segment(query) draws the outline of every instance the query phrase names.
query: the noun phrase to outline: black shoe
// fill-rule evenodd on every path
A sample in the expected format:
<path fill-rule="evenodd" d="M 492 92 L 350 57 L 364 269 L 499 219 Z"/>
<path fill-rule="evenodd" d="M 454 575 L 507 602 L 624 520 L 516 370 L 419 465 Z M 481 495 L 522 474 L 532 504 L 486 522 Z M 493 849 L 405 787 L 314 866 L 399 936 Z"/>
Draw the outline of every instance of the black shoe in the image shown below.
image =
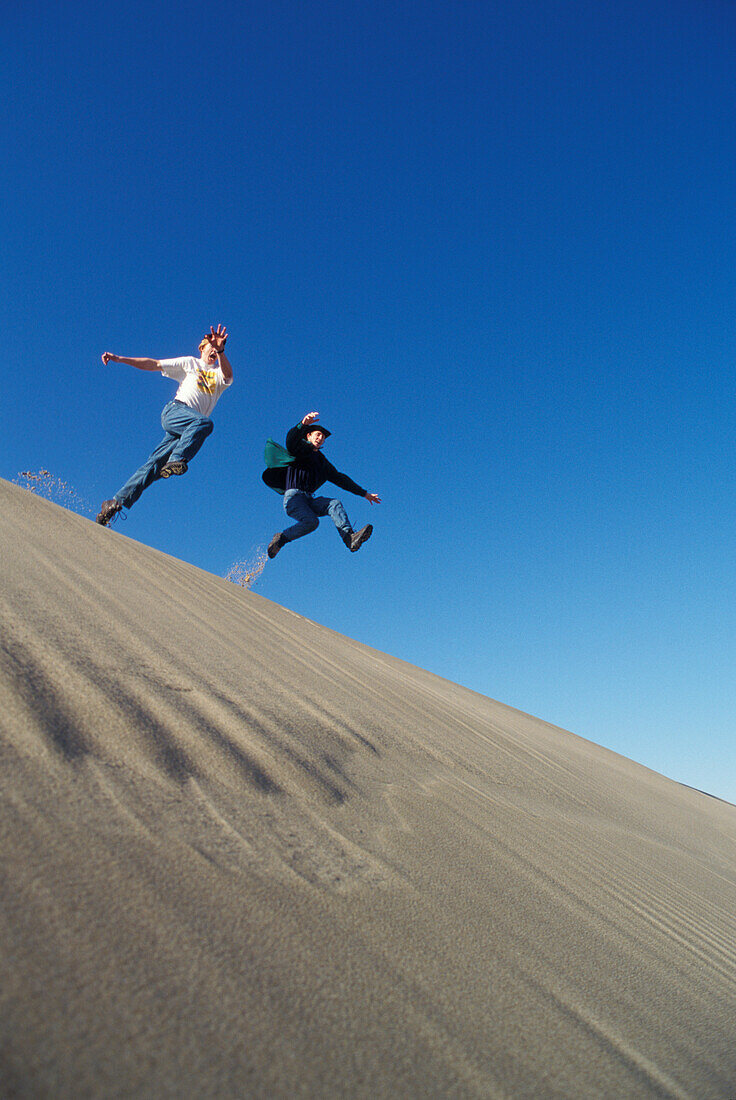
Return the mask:
<path fill-rule="evenodd" d="M 361 529 L 360 531 L 352 533 L 348 544 L 351 552 L 356 552 L 362 545 L 366 541 L 370 538 L 373 530 L 372 524 L 368 524 Z"/>
<path fill-rule="evenodd" d="M 96 522 L 101 525 L 106 526 L 122 509 L 122 505 L 114 498 L 104 502 L 101 506 L 100 511 L 96 518 Z"/>
<path fill-rule="evenodd" d="M 275 558 L 281 548 L 285 544 L 282 537 L 282 533 L 279 532 L 274 535 L 267 549 L 267 554 L 269 559 Z"/>
<path fill-rule="evenodd" d="M 162 468 L 159 475 L 164 478 L 181 475 L 187 472 L 188 466 L 185 461 L 172 461 L 166 463 Z"/>

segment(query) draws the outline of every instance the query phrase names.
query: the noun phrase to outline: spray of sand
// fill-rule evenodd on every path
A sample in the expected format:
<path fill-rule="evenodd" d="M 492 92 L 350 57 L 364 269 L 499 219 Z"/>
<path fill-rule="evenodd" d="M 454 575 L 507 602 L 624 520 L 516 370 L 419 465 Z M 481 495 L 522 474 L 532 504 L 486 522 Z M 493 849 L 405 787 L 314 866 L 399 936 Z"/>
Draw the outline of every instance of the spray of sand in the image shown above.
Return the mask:
<path fill-rule="evenodd" d="M 225 576 L 225 579 L 246 588 L 250 589 L 262 573 L 268 559 L 266 552 L 259 548 L 255 556 L 237 562 L 232 565 Z"/>
<path fill-rule="evenodd" d="M 45 469 L 34 471 L 20 471 L 13 483 L 17 485 L 79 514 L 87 516 L 94 514 L 94 508 L 75 491 L 69 484 Z M 259 548 L 254 556 L 235 562 L 225 575 L 225 579 L 249 589 L 261 575 L 268 560 L 266 552 Z"/>
<path fill-rule="evenodd" d="M 86 516 L 94 514 L 94 510 L 91 504 L 77 494 L 73 487 L 46 469 L 41 469 L 37 471 L 20 471 L 14 483 L 67 509 Z"/>

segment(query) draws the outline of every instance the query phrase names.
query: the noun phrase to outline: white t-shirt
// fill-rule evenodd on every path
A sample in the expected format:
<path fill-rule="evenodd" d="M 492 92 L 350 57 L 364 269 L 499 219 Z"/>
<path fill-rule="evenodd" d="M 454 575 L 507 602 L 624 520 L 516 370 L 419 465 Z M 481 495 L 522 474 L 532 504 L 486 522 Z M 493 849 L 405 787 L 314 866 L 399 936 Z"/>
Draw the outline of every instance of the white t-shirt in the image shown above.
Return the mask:
<path fill-rule="evenodd" d="M 180 383 L 175 398 L 202 415 L 209 416 L 222 393 L 232 382 L 232 378 L 226 380 L 220 366 L 210 367 L 203 360 L 190 356 L 159 361 L 159 366 L 162 374 Z"/>

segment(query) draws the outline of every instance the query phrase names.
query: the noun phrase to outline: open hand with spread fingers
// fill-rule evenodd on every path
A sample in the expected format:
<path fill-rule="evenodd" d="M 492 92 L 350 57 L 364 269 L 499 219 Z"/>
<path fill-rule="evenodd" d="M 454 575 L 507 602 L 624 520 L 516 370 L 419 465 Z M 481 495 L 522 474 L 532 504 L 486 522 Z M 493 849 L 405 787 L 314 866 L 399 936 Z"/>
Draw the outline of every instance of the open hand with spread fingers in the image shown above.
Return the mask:
<path fill-rule="evenodd" d="M 218 323 L 217 330 L 210 326 L 210 333 L 204 335 L 206 338 L 219 355 L 223 352 L 227 338 L 227 332 L 225 327 Z"/>

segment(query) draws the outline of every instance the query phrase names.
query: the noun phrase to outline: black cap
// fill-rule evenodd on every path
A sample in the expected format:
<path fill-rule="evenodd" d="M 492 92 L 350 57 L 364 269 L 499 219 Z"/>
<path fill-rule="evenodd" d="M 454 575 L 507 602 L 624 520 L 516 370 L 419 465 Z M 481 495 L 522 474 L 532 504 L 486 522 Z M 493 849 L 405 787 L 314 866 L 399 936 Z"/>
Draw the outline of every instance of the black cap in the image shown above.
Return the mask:
<path fill-rule="evenodd" d="M 305 433 L 307 435 L 314 431 L 318 431 L 322 432 L 326 439 L 332 433 L 322 425 L 316 423 L 312 423 L 304 426 L 306 430 Z"/>

